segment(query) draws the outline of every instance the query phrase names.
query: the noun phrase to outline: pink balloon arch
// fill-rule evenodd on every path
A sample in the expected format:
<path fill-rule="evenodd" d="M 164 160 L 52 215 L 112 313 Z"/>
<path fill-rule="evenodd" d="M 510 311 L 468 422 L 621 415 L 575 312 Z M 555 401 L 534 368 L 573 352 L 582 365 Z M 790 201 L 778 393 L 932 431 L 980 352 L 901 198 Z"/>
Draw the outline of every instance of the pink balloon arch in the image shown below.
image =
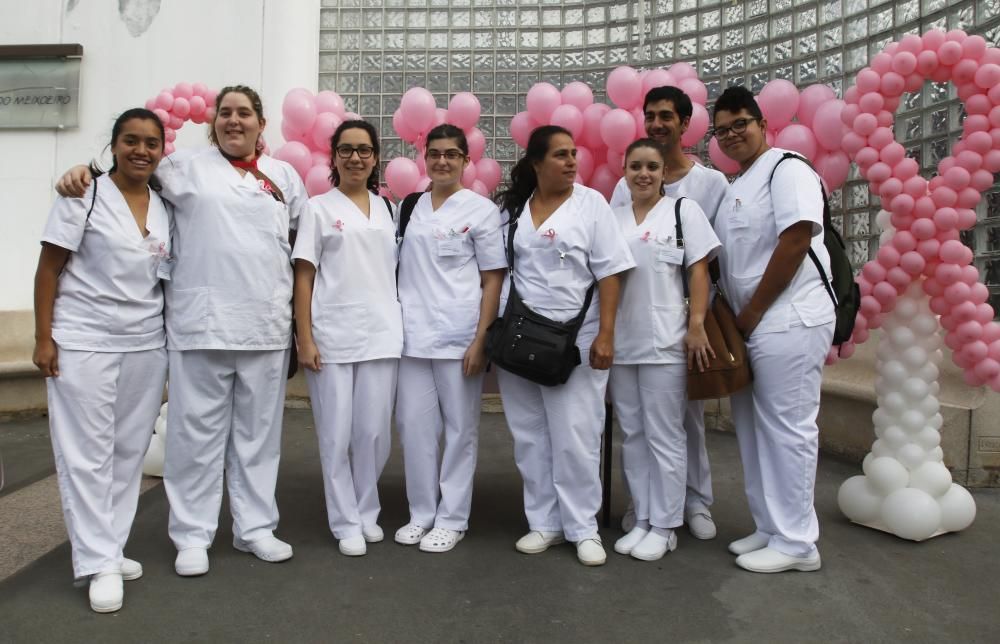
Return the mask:
<path fill-rule="evenodd" d="M 165 138 L 164 152 L 168 155 L 175 151 L 174 144 L 177 132 L 188 120 L 197 124 L 208 123 L 214 120 L 215 110 L 216 91 L 199 82 L 194 83 L 180 82 L 172 88 L 166 88 L 145 102 L 145 107 L 155 113 L 164 126 Z"/>

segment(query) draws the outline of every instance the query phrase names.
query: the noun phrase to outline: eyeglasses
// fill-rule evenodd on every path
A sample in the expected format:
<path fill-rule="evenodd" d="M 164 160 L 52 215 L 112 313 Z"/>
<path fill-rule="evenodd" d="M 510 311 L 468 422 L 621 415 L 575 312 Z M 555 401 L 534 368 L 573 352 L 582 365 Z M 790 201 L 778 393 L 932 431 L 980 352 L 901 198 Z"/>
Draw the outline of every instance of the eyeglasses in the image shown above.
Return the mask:
<path fill-rule="evenodd" d="M 738 135 L 744 133 L 751 122 L 758 121 L 761 119 L 755 117 L 751 118 L 743 118 L 735 120 L 727 127 L 719 127 L 710 129 L 710 134 L 717 139 L 725 139 L 731 133 Z"/>
<path fill-rule="evenodd" d="M 371 158 L 374 153 L 374 149 L 372 146 L 364 145 L 356 147 L 348 145 L 341 145 L 336 148 L 337 155 L 342 159 L 350 159 L 355 152 L 357 152 L 359 159 L 366 159 Z"/>
<path fill-rule="evenodd" d="M 449 161 L 457 161 L 465 158 L 465 154 L 461 150 L 452 148 L 444 151 L 433 149 L 427 149 L 425 156 L 426 160 L 435 161 L 440 160 L 442 157 Z"/>

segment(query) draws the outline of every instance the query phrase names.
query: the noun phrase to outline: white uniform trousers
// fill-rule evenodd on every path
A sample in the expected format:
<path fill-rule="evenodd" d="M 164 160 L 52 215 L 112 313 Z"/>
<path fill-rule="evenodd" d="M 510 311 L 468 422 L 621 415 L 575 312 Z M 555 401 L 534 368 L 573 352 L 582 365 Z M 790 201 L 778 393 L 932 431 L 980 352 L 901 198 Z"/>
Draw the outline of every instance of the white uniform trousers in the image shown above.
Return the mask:
<path fill-rule="evenodd" d="M 740 449 L 747 498 L 757 531 L 770 536 L 769 547 L 791 556 L 806 556 L 812 552 L 819 535 L 819 526 L 814 507 L 814 492 L 818 453 L 818 427 L 816 423 L 819 408 L 823 365 L 832 340 L 833 322 L 817 327 L 795 326 L 783 332 L 754 334 L 747 343 L 748 354 L 754 377 L 752 385 L 731 396 L 731 411 Z"/>
<path fill-rule="evenodd" d="M 289 350 L 186 350 L 169 352 L 169 400 L 164 470 L 164 483 L 170 506 L 169 535 L 177 549 L 211 546 L 217 528 L 222 498 L 223 477 L 225 473 L 235 538 L 250 543 L 271 535 L 279 522 L 275 491 L 280 455 L 282 424 Z"/>
<path fill-rule="evenodd" d="M 167 366 L 166 351 L 162 348 L 144 351 L 113 353 L 59 350 L 60 376 L 46 379 L 51 436 L 64 517 L 71 546 L 74 576 L 78 578 L 120 568 L 126 543 L 136 511 L 142 466 L 162 399 Z"/>
<path fill-rule="evenodd" d="M 483 374 L 469 378 L 463 375 L 463 359 L 424 359 L 403 356 L 400 361 L 396 411 L 396 421 L 403 450 L 406 490 L 410 513 L 410 522 L 426 529 L 436 527 L 459 531 L 468 529 L 478 445 L 478 434 L 481 410 Z"/>
<path fill-rule="evenodd" d="M 684 427 L 687 438 L 687 468 L 685 512 L 690 515 L 708 511 L 714 500 L 712 490 L 711 472 L 705 437 L 705 400 L 689 400 L 685 406 Z"/>
<path fill-rule="evenodd" d="M 552 387 L 542 386 L 500 369 L 497 376 L 506 419 L 514 441 L 515 461 L 523 479 L 525 512 L 530 531 L 563 532 L 567 541 L 576 542 L 598 535 L 596 515 L 601 506 L 600 453 L 605 414 L 604 401 L 609 371 L 591 369 L 587 363 L 589 347 L 581 348 L 582 364 L 574 369 L 567 383 Z"/>
<path fill-rule="evenodd" d="M 649 520 L 651 526 L 668 529 L 682 525 L 684 520 L 687 443 L 684 421 L 686 402 L 686 364 L 641 364 L 637 365 L 613 365 L 610 375 L 610 395 L 623 433 L 622 454 L 625 479 L 633 500 L 637 520 Z"/>
<path fill-rule="evenodd" d="M 380 511 L 377 483 L 390 454 L 392 406 L 395 394 L 398 359 L 392 358 L 349 363 L 324 363 L 320 372 L 305 370 L 319 445 L 329 526 L 336 539 L 345 539 L 362 535 L 362 528 L 376 525 Z"/>

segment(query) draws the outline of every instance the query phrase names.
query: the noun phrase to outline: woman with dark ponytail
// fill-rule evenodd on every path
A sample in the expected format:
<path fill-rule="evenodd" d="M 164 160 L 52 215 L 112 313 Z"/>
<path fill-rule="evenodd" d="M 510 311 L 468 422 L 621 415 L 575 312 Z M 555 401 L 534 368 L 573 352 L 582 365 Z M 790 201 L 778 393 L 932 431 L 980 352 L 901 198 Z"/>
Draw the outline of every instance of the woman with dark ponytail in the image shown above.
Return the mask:
<path fill-rule="evenodd" d="M 564 385 L 543 386 L 499 368 L 498 377 L 505 414 L 515 443 L 515 459 L 524 482 L 525 511 L 530 531 L 515 544 L 518 551 L 533 555 L 564 541 L 576 542 L 578 560 L 585 565 L 602 565 L 606 559 L 595 517 L 601 503 L 600 449 L 604 420 L 604 397 L 613 356 L 615 315 L 619 299 L 620 274 L 636 265 L 609 206 L 599 193 L 576 183 L 576 148 L 569 131 L 557 126 L 544 126 L 532 131 L 524 157 L 512 168 L 509 188 L 498 197 L 508 236 L 513 234 L 513 264 L 511 279 L 523 303 L 537 313 L 563 323 L 579 315 L 591 287 L 597 286 L 577 338 L 582 361 Z M 504 286 L 501 309 L 510 294 L 510 282 Z"/>
<path fill-rule="evenodd" d="M 88 578 L 91 609 L 101 613 L 117 611 L 123 604 L 123 581 L 141 577 L 142 565 L 122 555 L 137 507 L 142 463 L 160 407 L 167 367 L 163 316 L 164 300 L 159 279 L 171 272 L 170 211 L 154 188 L 153 174 L 163 154 L 164 128 L 153 112 L 139 108 L 123 112 L 113 124 L 110 146 L 114 161 L 107 175 L 91 164 L 94 179 L 82 198 L 58 198 L 52 208 L 42 237 L 42 248 L 35 280 L 36 343 L 32 360 L 47 379 L 50 430 L 65 521 L 70 540 L 75 578 Z"/>

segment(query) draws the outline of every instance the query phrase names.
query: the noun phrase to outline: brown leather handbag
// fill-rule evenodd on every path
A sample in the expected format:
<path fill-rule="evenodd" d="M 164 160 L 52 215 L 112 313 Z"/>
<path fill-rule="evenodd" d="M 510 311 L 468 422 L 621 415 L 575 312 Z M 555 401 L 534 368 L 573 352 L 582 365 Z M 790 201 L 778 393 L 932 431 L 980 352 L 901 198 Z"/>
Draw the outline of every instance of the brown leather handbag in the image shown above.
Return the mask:
<path fill-rule="evenodd" d="M 715 354 L 714 358 L 710 357 L 708 367 L 702 372 L 695 366 L 689 368 L 687 376 L 687 392 L 689 400 L 701 400 L 725 397 L 742 389 L 751 383 L 752 376 L 744 339 L 736 324 L 736 317 L 719 286 L 705 316 L 704 326 L 709 342 Z M 683 248 L 683 233 L 680 215 L 680 204 L 682 199 L 678 199 L 675 206 L 675 228 L 678 248 Z M 689 306 L 689 289 L 686 263 L 681 269 L 685 301 Z"/>

